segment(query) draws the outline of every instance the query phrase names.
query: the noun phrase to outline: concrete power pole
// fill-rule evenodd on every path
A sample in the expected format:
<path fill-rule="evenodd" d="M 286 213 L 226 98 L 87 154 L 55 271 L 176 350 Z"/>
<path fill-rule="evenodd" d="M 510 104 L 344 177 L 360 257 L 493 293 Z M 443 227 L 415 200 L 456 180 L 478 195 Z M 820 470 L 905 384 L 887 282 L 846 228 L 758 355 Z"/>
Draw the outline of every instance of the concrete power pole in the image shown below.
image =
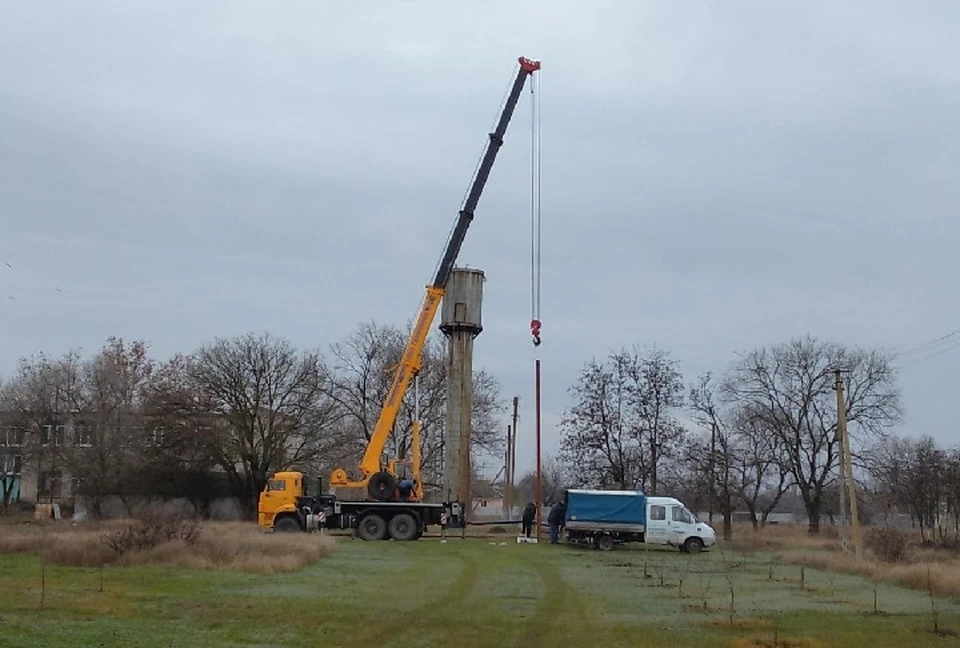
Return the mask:
<path fill-rule="evenodd" d="M 447 397 L 444 460 L 443 489 L 447 501 L 457 501 L 463 503 L 465 516 L 471 509 L 470 479 L 471 475 L 470 454 L 472 407 L 472 374 L 473 342 L 482 330 L 481 318 L 482 292 L 484 273 L 480 270 L 455 268 L 450 276 L 442 304 L 440 329 L 448 339 L 447 370 Z"/>
<path fill-rule="evenodd" d="M 840 486 L 841 515 L 844 532 L 843 538 L 844 548 L 846 550 L 846 510 L 844 494 L 844 489 L 847 489 L 850 501 L 851 523 L 855 555 L 859 558 L 861 548 L 857 501 L 855 483 L 853 477 L 852 462 L 847 425 L 843 382 L 840 369 L 836 369 L 835 374 L 835 381 L 837 397 L 838 420 L 837 418 L 838 434 L 841 443 L 840 454 L 841 481 Z"/>

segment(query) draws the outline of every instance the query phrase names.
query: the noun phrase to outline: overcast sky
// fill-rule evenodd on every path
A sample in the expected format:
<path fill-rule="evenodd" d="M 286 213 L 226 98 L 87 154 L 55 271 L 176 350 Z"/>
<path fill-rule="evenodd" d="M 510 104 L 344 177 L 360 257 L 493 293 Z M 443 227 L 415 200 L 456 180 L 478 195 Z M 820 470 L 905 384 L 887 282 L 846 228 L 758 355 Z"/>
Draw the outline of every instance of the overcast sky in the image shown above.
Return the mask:
<path fill-rule="evenodd" d="M 0 14 L 0 374 L 11 374 L 20 355 L 80 347 L 93 353 L 110 334 L 148 341 L 160 359 L 224 336 L 267 330 L 303 347 L 328 346 L 369 320 L 400 325 L 415 314 L 520 55 L 541 59 L 544 450 L 557 449 L 556 423 L 583 362 L 625 344 L 657 345 L 674 353 L 688 382 L 705 370 L 722 371 L 738 352 L 808 333 L 841 343 L 909 349 L 960 328 L 957 201 L 960 146 L 960 4 L 865 2 L 383 2 L 91 2 L 2 2 Z M 520 468 L 533 466 L 533 349 L 529 334 L 530 97 L 524 93 L 458 261 L 485 271 L 484 331 L 475 343 L 476 364 L 499 377 L 505 397 L 521 396 Z M 955 443 L 958 350 L 944 342 L 900 374 L 908 417 L 902 431 Z"/>

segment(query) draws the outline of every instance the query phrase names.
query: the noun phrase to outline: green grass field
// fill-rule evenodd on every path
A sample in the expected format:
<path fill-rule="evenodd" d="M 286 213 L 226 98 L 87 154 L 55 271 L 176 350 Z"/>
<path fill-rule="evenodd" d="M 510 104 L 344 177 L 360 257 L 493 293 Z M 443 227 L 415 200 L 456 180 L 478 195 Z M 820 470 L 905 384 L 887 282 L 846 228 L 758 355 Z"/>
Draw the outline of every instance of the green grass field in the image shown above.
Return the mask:
<path fill-rule="evenodd" d="M 802 586 L 800 566 L 771 563 L 767 555 L 717 551 L 691 556 L 671 551 L 620 548 L 608 553 L 559 545 L 517 545 L 511 536 L 440 541 L 433 537 L 410 543 L 366 543 L 341 536 L 335 552 L 298 572 L 257 575 L 232 571 L 153 567 L 68 568 L 42 565 L 37 556 L 0 554 L 0 646 L 275 646 L 279 645 L 360 646 L 754 646 L 794 646 L 919 646 L 960 645 L 952 630 L 960 631 L 960 604 L 944 599 L 933 599 L 925 592 L 878 584 L 874 610 L 874 584 L 864 578 L 805 569 Z M 941 633 L 933 633 L 935 615 Z"/>

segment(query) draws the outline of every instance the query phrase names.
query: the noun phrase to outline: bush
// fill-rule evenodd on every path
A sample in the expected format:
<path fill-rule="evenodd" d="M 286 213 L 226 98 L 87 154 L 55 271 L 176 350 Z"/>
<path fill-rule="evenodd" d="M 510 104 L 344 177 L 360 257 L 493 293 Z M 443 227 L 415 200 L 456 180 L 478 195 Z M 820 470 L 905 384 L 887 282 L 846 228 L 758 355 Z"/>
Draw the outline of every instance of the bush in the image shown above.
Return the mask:
<path fill-rule="evenodd" d="M 174 515 L 159 513 L 149 513 L 142 516 L 138 520 L 122 529 L 106 535 L 105 542 L 117 555 L 122 555 L 130 551 L 141 551 L 154 548 L 158 545 L 174 541 L 181 541 L 189 545 L 194 544 L 200 535 L 201 527 L 196 521 L 187 519 Z"/>
<path fill-rule="evenodd" d="M 68 523 L 60 522 L 0 532 L 0 553 L 28 553 L 37 555 L 52 564 L 79 567 L 157 565 L 198 569 L 207 568 L 224 568 L 256 573 L 270 573 L 294 571 L 316 562 L 336 549 L 335 537 L 313 533 L 274 534 L 262 532 L 254 522 L 205 522 L 200 533 L 201 523 L 172 516 L 149 515 L 136 520 L 112 521 L 100 523 Z"/>
<path fill-rule="evenodd" d="M 871 530 L 866 539 L 867 546 L 879 560 L 890 563 L 901 562 L 907 557 L 908 542 L 907 535 L 898 529 L 880 527 Z"/>

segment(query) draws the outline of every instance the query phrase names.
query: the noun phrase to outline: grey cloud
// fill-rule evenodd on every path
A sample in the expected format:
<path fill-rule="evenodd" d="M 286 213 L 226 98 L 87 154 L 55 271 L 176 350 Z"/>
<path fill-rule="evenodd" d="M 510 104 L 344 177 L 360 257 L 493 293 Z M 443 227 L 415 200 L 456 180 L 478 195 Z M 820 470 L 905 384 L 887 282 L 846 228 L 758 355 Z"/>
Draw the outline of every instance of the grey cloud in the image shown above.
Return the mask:
<path fill-rule="evenodd" d="M 946 1 L 921 11 L 890 3 L 702 3 L 678 7 L 612 1 L 597 3 L 491 3 L 453 10 L 448 3 L 387 4 L 362 10 L 334 3 L 165 3 L 146 9 L 125 4 L 9 5 L 0 30 L 0 152 L 0 222 L 4 227 L 0 287 L 17 298 L 3 301 L 2 373 L 12 370 L 18 356 L 38 349 L 95 348 L 109 334 L 148 338 L 159 355 L 186 350 L 215 336 L 266 328 L 304 346 L 324 345 L 348 335 L 360 320 L 402 323 L 414 315 L 519 54 L 542 58 L 545 447 L 556 448 L 556 420 L 583 360 L 624 344 L 652 343 L 675 352 L 687 377 L 726 366 L 735 351 L 809 332 L 848 343 L 909 347 L 957 327 L 960 310 L 950 296 L 958 278 L 956 200 L 958 62 L 954 41 L 960 10 Z M 499 375 L 506 395 L 521 395 L 526 432 L 532 431 L 533 352 L 529 339 L 529 96 L 524 94 L 459 261 L 487 271 L 485 331 L 477 341 L 477 362 Z M 904 430 L 952 440 L 950 354 L 905 369 L 903 382 L 910 418 Z M 531 466 L 533 442 L 529 437 L 517 460 Z"/>

